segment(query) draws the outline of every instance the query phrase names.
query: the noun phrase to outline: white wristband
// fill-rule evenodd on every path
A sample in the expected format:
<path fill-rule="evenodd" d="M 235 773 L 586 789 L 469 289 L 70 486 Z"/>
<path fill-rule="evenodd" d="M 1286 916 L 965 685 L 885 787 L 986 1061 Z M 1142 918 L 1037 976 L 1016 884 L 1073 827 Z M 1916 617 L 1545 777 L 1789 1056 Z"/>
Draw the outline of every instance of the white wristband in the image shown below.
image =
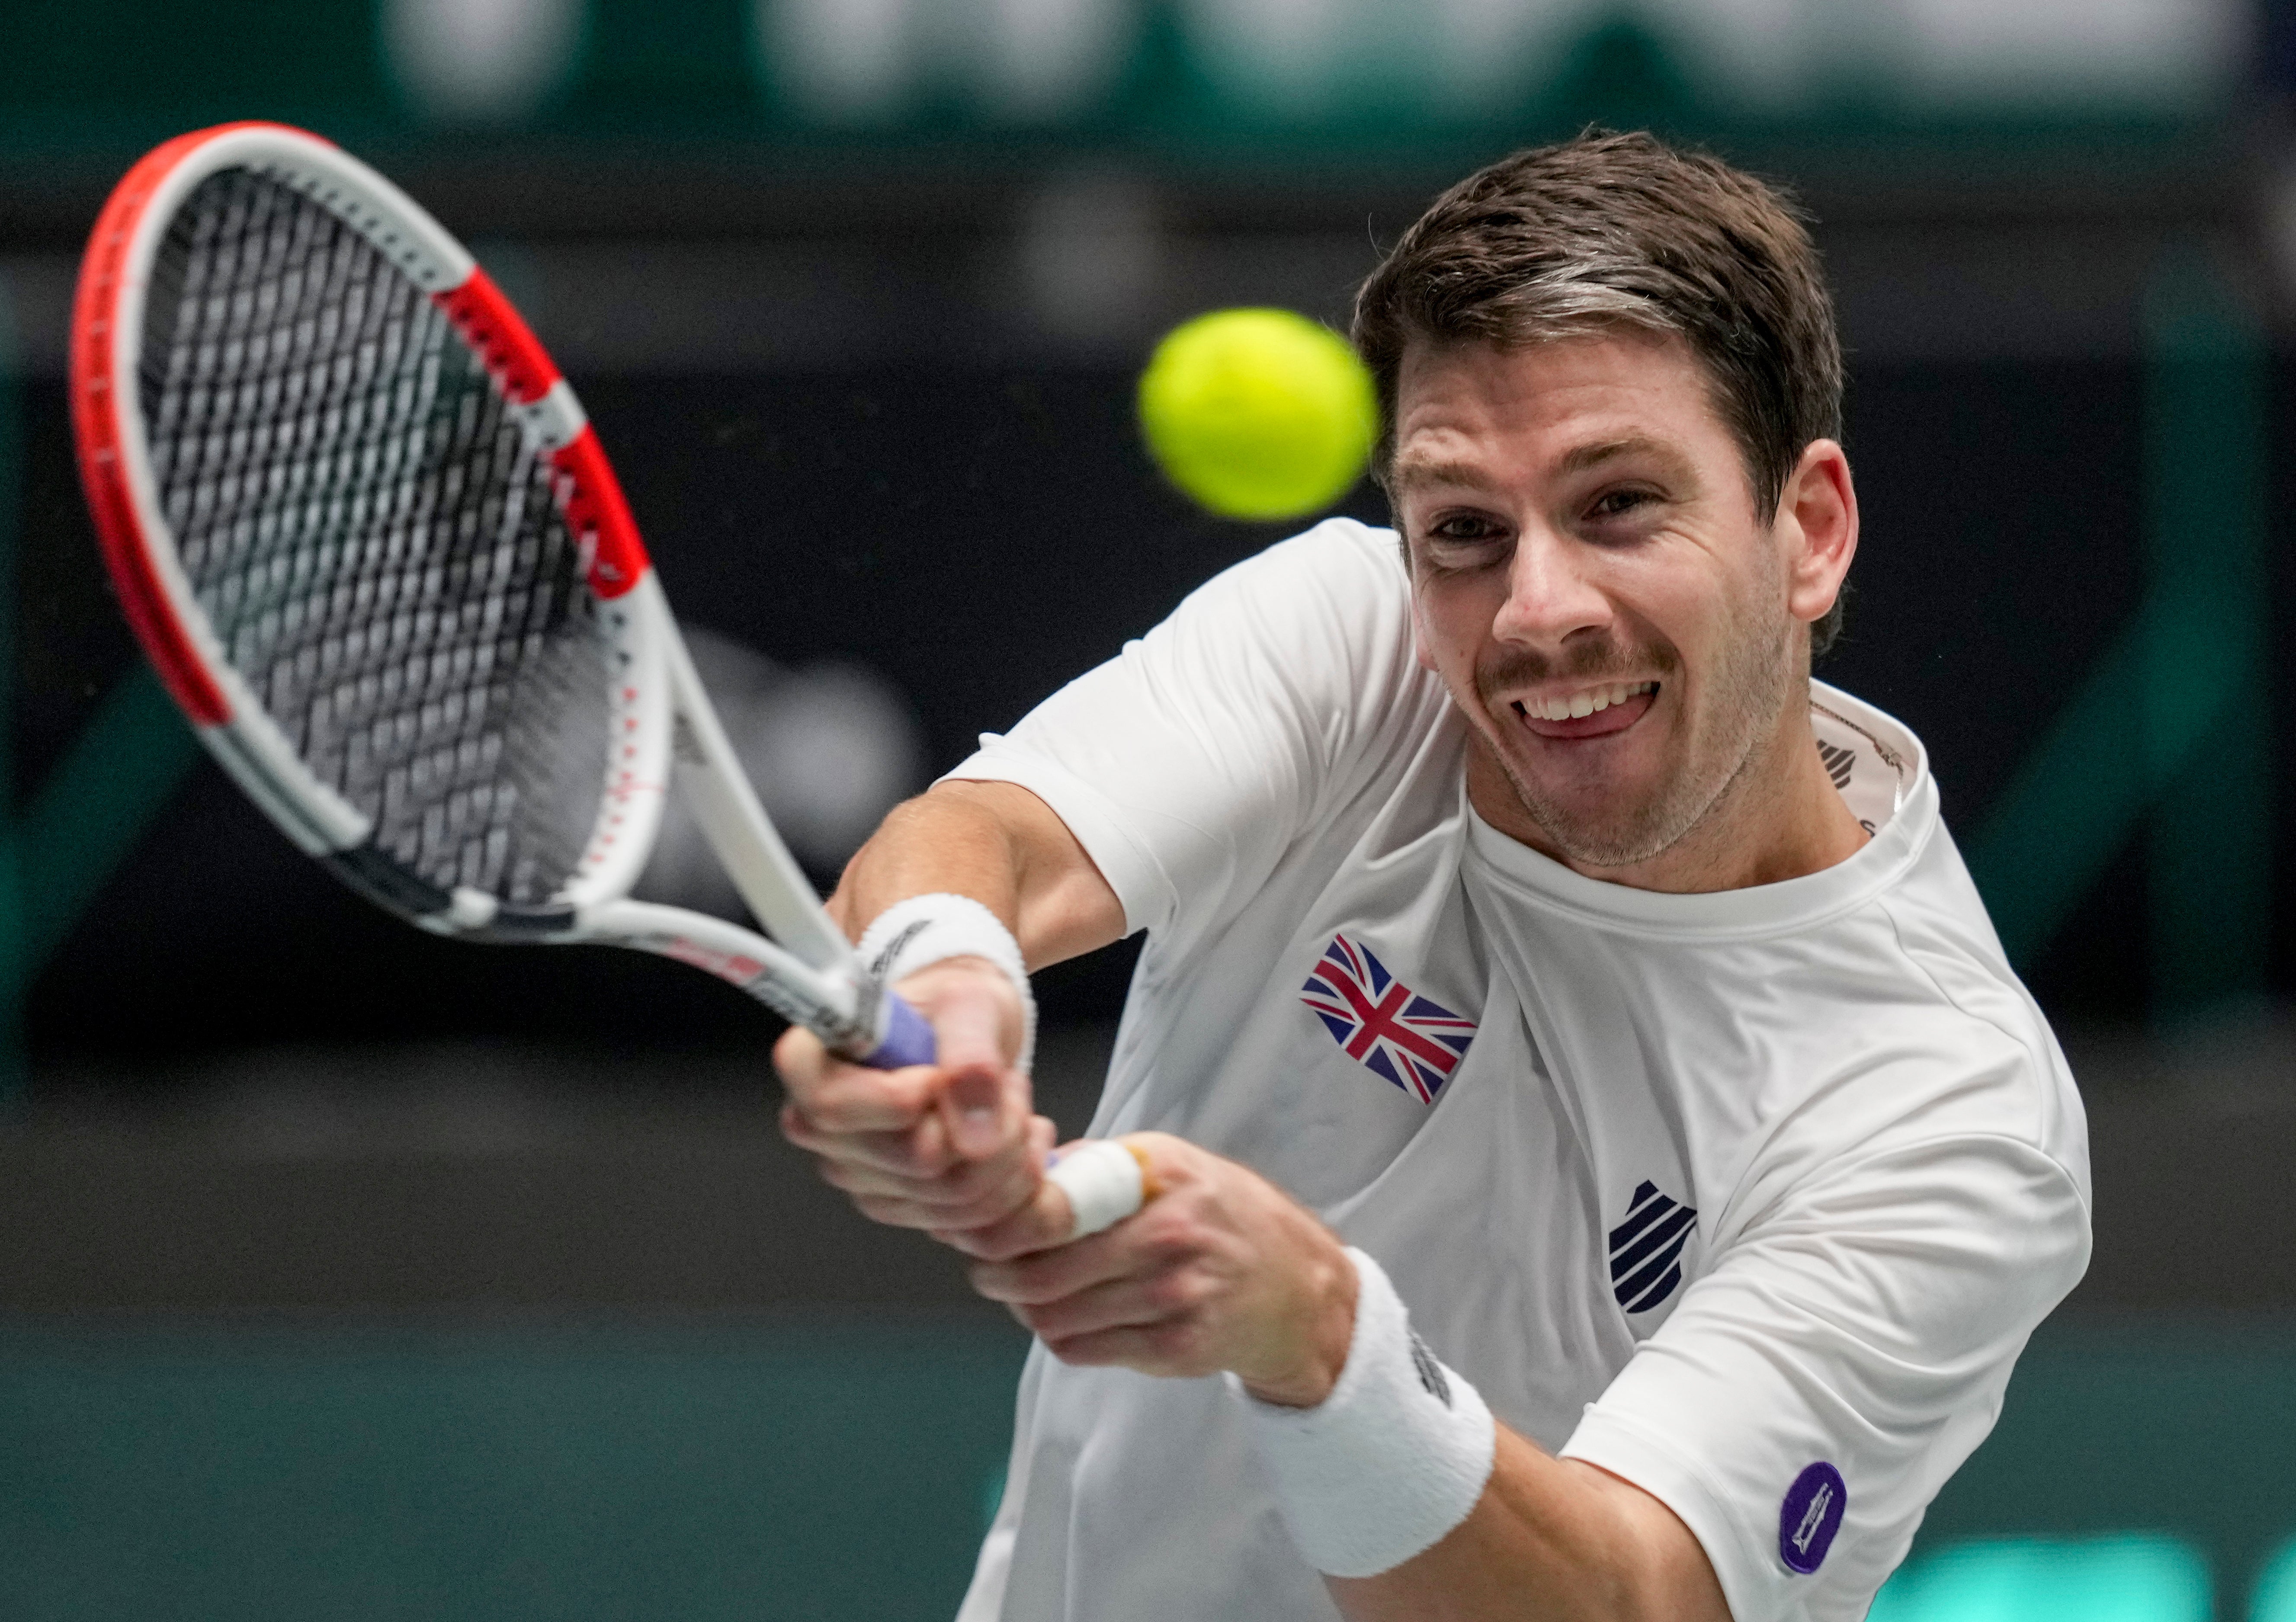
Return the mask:
<path fill-rule="evenodd" d="M 904 898 L 876 916 L 863 935 L 856 950 L 866 971 L 876 984 L 889 987 L 931 964 L 957 956 L 979 956 L 995 964 L 1013 980 L 1021 998 L 1024 1024 L 1017 1067 L 1024 1072 L 1031 1070 L 1037 1028 L 1037 1013 L 1021 952 L 1012 933 L 990 908 L 974 898 L 952 893 L 932 893 Z"/>
<path fill-rule="evenodd" d="M 1439 1362 L 1411 1331 L 1404 1305 L 1379 1265 L 1361 1249 L 1349 1249 L 1360 1283 L 1354 1327 L 1346 1363 L 1330 1396 L 1316 1409 L 1294 1409 L 1253 1400 L 1233 1372 L 1226 1377 L 1250 1409 L 1257 1445 L 1274 1478 L 1281 1506 L 1295 1543 L 1313 1567 L 1329 1575 L 1358 1578 L 1388 1570 L 1432 1545 L 1465 1519 L 1481 1495 L 1495 1460 L 1496 1422 L 1470 1382 Z"/>
<path fill-rule="evenodd" d="M 1120 1140 L 1079 1142 L 1056 1152 L 1046 1169 L 1046 1180 L 1062 1188 L 1070 1203 L 1074 1217 L 1070 1241 L 1095 1233 L 1136 1213 L 1146 1203 L 1150 1192 L 1145 1167 Z"/>

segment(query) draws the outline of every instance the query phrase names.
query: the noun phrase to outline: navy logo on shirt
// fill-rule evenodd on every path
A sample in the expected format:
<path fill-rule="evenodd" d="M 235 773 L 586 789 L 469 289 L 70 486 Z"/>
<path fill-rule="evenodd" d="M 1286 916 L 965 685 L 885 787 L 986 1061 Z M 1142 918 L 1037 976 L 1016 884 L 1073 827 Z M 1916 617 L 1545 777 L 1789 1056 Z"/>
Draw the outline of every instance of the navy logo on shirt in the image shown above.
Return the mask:
<path fill-rule="evenodd" d="M 1471 1044 L 1477 1025 L 1415 992 L 1391 974 L 1369 948 L 1342 934 L 1334 935 L 1303 987 L 1300 1000 L 1313 1012 L 1348 1055 L 1422 1102 L 1431 1104 Z"/>
<path fill-rule="evenodd" d="M 1782 1561 L 1791 1570 L 1805 1576 L 1815 1572 L 1823 1562 L 1841 1524 L 1846 1505 L 1846 1486 L 1839 1470 L 1831 1463 L 1817 1461 L 1804 1468 L 1786 1492 L 1782 1503 L 1779 1528 L 1779 1551 Z"/>
<path fill-rule="evenodd" d="M 1679 1258 L 1693 1228 L 1697 1212 L 1662 1193 L 1647 1179 L 1636 1189 L 1626 1220 L 1609 1233 L 1609 1266 L 1614 1297 L 1629 1315 L 1648 1311 L 1669 1298 L 1682 1280 Z"/>

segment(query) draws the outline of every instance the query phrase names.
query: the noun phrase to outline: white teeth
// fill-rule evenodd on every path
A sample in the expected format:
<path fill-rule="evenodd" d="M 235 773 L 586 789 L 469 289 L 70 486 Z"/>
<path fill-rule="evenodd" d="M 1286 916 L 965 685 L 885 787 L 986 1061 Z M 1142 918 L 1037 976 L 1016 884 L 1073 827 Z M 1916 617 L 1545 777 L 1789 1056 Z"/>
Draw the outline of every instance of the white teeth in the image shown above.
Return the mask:
<path fill-rule="evenodd" d="M 1518 705 L 1530 719 L 1558 720 L 1581 717 L 1598 712 L 1631 698 L 1654 690 L 1656 684 L 1648 681 L 1583 690 L 1568 697 L 1521 700 Z"/>

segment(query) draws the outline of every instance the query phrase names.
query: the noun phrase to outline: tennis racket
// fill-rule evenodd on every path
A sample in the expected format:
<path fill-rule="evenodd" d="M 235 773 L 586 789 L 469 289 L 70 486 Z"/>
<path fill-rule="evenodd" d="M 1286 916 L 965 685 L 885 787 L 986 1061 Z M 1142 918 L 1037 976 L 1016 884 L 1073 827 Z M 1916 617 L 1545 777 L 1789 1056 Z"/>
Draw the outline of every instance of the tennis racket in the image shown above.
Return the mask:
<path fill-rule="evenodd" d="M 289 838 L 375 904 L 438 934 L 497 942 L 607 943 L 665 955 L 718 974 L 847 1055 L 882 1068 L 931 1061 L 931 1028 L 864 969 L 764 814 L 699 681 L 612 471 L 574 394 L 516 311 L 460 243 L 395 185 L 327 142 L 283 125 L 242 122 L 185 135 L 151 152 L 114 190 L 94 228 L 78 283 L 70 356 L 74 423 L 83 482 L 119 600 L 158 674 L 223 768 Z M 708 915 L 629 898 L 654 841 L 673 764 L 679 788 L 744 901 L 772 938 Z"/>

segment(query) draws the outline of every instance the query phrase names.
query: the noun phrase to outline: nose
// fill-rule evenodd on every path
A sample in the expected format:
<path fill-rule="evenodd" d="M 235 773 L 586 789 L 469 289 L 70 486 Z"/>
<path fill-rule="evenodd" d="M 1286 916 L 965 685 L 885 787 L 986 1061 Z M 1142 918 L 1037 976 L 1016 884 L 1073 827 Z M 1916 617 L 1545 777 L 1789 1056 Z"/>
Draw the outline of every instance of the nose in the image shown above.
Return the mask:
<path fill-rule="evenodd" d="M 1506 596 L 1494 621 L 1494 635 L 1499 641 L 1558 652 L 1574 637 L 1603 635 L 1611 627 L 1614 613 L 1598 578 L 1599 559 L 1587 547 L 1544 525 L 1529 526 L 1519 536 L 1509 568 Z"/>

